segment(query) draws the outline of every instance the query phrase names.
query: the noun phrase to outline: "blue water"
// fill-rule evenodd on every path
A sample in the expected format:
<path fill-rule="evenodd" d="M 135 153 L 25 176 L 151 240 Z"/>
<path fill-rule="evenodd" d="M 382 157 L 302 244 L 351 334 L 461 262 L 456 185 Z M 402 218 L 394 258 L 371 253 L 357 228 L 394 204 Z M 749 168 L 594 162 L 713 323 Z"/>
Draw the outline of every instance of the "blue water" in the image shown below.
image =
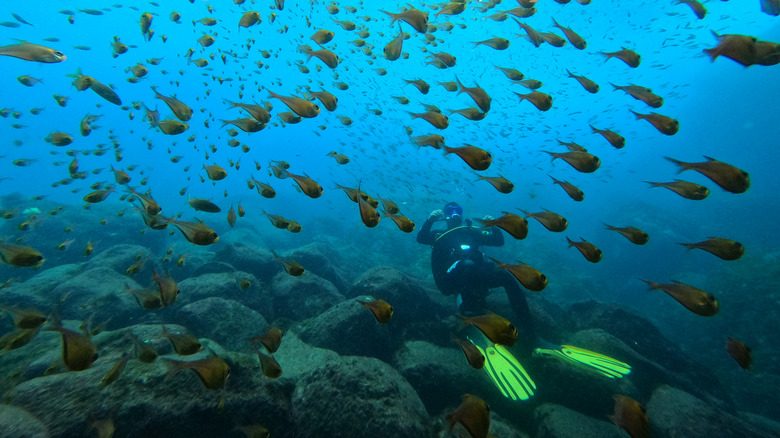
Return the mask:
<path fill-rule="evenodd" d="M 511 18 L 499 23 L 483 17 L 516 6 L 510 0 L 482 15 L 473 1 L 460 16 L 430 16 L 431 24 L 455 23 L 453 31 L 435 31 L 436 47 L 424 44 L 424 38 L 404 22 L 400 26 L 412 36 L 402 46 L 409 59 L 384 60 L 381 49 L 399 32 L 379 10 L 399 11 L 406 2 L 366 1 L 357 13 L 328 14 L 322 3 L 288 2 L 283 11 L 273 11 L 270 0 L 239 6 L 220 1 L 209 14 L 206 2 L 124 2 L 107 8 L 101 17 L 77 12 L 72 25 L 58 9 L 98 8 L 103 2 L 37 1 L 5 8 L 5 21 L 15 12 L 36 26 L 0 27 L 0 45 L 25 40 L 63 51 L 68 60 L 57 64 L 41 64 L 0 56 L 0 106 L 22 112 L 20 119 L 0 119 L 3 195 L 19 191 L 25 200 L 2 208 L 35 208 L 34 195 L 79 209 L 91 183 L 114 180 L 107 168 L 137 165 L 131 185 L 151 190 L 166 216 L 182 212 L 184 220 L 202 219 L 224 237 L 230 232 L 224 216 L 231 204 L 242 203 L 248 214 L 237 223 L 273 240 L 283 251 L 329 236 L 362 261 L 353 274 L 376 264 L 390 264 L 430 281 L 427 248 L 416 245 L 414 234 L 402 234 L 388 218 L 369 231 L 361 222 L 358 209 L 335 184 L 361 188 L 371 195 L 393 199 L 419 227 L 430 212 L 450 200 L 462 204 L 468 217 L 500 216 L 502 211 L 549 209 L 566 217 L 571 224 L 563 234 L 550 233 L 532 219 L 528 238 L 490 251 L 490 255 L 508 262 L 519 259 L 543 271 L 551 280 L 543 294 L 562 305 L 590 298 L 622 304 L 659 323 L 662 331 L 705 362 L 729 363 L 721 344 L 726 335 L 740 338 L 758 353 L 778 347 L 777 342 L 729 312 L 729 305 L 750 303 L 753 294 L 769 304 L 751 314 L 770 322 L 780 316 L 777 304 L 777 205 L 780 126 L 777 122 L 779 89 L 778 66 L 745 68 L 723 56 L 712 63 L 702 51 L 717 44 L 710 31 L 752 35 L 762 40 L 780 41 L 780 20 L 760 12 L 758 1 L 707 2 L 708 16 L 698 21 L 688 6 L 670 2 L 597 0 L 587 6 L 541 0 L 536 15 L 523 21 L 541 31 L 552 31 L 552 17 L 587 39 L 588 49 L 538 47 L 516 36 L 521 31 Z M 700 174 L 689 171 L 678 177 L 707 186 L 712 192 L 705 201 L 690 201 L 662 188 L 651 189 L 644 181 L 669 181 L 679 176 L 664 155 L 685 161 L 701 161 L 706 154 L 750 173 L 751 187 L 745 194 L 729 194 Z M 500 194 L 458 159 L 431 148 L 416 149 L 403 127 L 412 127 L 415 135 L 441 133 L 450 147 L 473 144 L 493 153 L 493 164 L 480 175 L 503 175 L 516 185 L 512 194 Z M 467 86 L 480 85 L 493 99 L 487 118 L 476 123 L 451 114 L 449 127 L 441 132 L 421 119 L 413 120 L 405 111 L 425 112 L 419 103 L 435 104 L 444 110 L 475 106 L 466 94 L 451 93 L 435 83 L 454 80 L 456 75 Z M 722 300 L 716 322 L 692 316 L 660 292 L 648 292 L 635 276 L 662 282 L 680 280 L 708 290 Z M 337 111 L 283 127 L 275 115 L 288 108 L 259 87 L 298 97 L 303 86 L 330 91 L 340 99 Z M 223 99 L 249 103 L 271 101 L 274 119 L 264 131 L 234 137 L 252 149 L 247 153 L 227 145 L 229 137 L 219 121 L 249 116 L 224 104 Z M 195 110 L 185 134 L 166 137 L 142 120 L 145 111 L 126 107 L 138 101 L 170 118 L 172 113 L 149 89 L 154 84 L 163 95 L 175 95 Z M 559 159 L 552 163 L 543 150 L 565 152 L 555 139 L 577 142 L 602 159 L 602 167 L 592 174 L 579 173 Z M 511 92 L 528 93 L 493 67 L 512 67 L 545 84 L 540 90 L 554 97 L 553 109 L 543 113 Z M 109 134 L 117 138 L 124 160 L 115 163 L 114 154 L 78 156 L 80 170 L 103 172 L 53 189 L 51 183 L 68 177 L 66 150 L 86 151 L 111 142 Z M 744 258 L 728 263 L 702 251 L 687 251 L 676 243 L 702 241 L 711 235 L 741 241 L 747 248 Z M 268 160 L 287 160 L 294 174 L 306 173 L 325 187 L 323 196 L 314 200 L 295 190 L 292 181 L 268 177 Z M 335 70 L 296 51 L 319 28 L 331 29 L 337 36 L 325 46 L 339 55 L 341 62 Z M 78 93 L 67 75 L 79 70 L 115 88 L 125 107 L 113 106 L 89 90 Z M 645 85 L 666 99 L 657 111 L 613 88 L 608 83 Z M 679 119 L 679 134 L 665 136 L 627 111 L 656 112 Z M 348 42 L 359 37 L 336 26 L 332 19 L 350 20 L 369 31 L 373 58 Z M 564 236 L 586 239 L 600 247 L 605 255 L 599 264 L 588 263 L 575 249 L 568 249 Z M 262 210 L 296 219 L 304 227 L 300 235 L 280 235 L 261 214 Z M 186 186 L 193 197 L 212 198 L 224 211 L 214 215 L 193 212 L 178 191 Z M 604 222 L 617 226 L 637 226 L 650 234 L 649 244 L 639 247 L 603 227 Z M 615 58 L 606 62 L 600 51 L 616 51 L 627 46 L 643 56 L 640 67 L 633 70 Z M 6 226 L 4 238 L 51 242 L 38 250 L 47 255 L 66 235 L 31 236 Z M 425 51 L 445 51 L 457 57 L 456 67 L 442 70 L 425 65 Z M 628 140 L 619 151 L 591 131 L 588 124 L 617 131 Z M 250 175 L 272 184 L 278 197 L 267 200 L 245 186 Z M 574 183 L 586 193 L 584 202 L 573 202 L 547 175 Z M 217 164 L 229 171 L 226 180 L 200 182 L 203 164 Z M 86 113 L 103 115 L 90 137 L 79 136 L 78 123 Z M 154 14 L 152 41 L 144 42 L 137 19 L 145 10 Z M 76 141 L 65 147 L 54 147 L 43 140 L 54 130 L 70 133 Z M 505 52 L 471 44 L 497 35 L 512 40 Z M 150 72 L 136 84 L 127 83 L 125 69 L 141 61 Z M 264 22 L 248 29 L 237 27 L 242 12 L 258 10 Z M 590 95 L 565 70 L 593 79 L 602 89 Z M 94 236 L 119 230 L 97 227 L 97 219 L 84 212 L 84 221 L 75 227 L 95 227 Z M 198 68 L 183 56 L 192 47 L 195 58 L 214 56 L 208 67 Z M 115 35 L 132 48 L 113 59 L 110 43 Z M 432 86 L 426 96 L 401 80 L 422 78 Z M 343 167 L 325 154 L 333 150 L 347 155 L 352 161 Z M 215 45 L 203 50 L 195 41 L 205 33 L 216 37 Z M 15 78 L 27 74 L 44 81 L 28 89 Z M 208 15 L 220 21 L 213 28 L 191 23 Z M 66 108 L 57 106 L 51 96 L 55 93 L 71 97 Z M 20 157 L 38 160 L 27 168 L 9 164 Z M 106 204 L 131 210 L 112 193 Z M 412 104 L 403 106 L 390 96 L 407 96 Z M 182 15 L 181 24 L 167 18 L 174 9 Z M 355 123 L 344 127 L 336 116 L 349 116 Z M 164 57 L 159 67 L 146 64 L 145 59 Z M 190 245 L 178 234 L 169 239 L 183 246 Z M 349 90 L 337 90 L 334 81 L 349 84 Z M 185 157 L 175 165 L 168 160 L 173 154 Z M 36 107 L 45 109 L 37 117 L 28 111 Z M 376 75 L 375 68 L 387 69 L 387 76 Z M 240 162 L 240 170 L 229 167 L 228 161 Z M 74 249 L 80 252 L 86 242 L 75 242 Z M 298 62 L 312 70 L 301 74 Z M 148 175 L 148 186 L 137 186 Z"/>

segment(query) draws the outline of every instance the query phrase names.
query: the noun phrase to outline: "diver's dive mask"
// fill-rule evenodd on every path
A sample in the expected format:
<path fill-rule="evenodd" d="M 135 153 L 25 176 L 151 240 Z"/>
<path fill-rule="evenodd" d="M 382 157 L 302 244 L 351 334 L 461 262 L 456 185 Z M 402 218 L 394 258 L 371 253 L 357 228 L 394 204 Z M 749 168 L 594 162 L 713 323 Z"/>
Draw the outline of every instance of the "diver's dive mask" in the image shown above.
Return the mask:
<path fill-rule="evenodd" d="M 445 207 L 444 212 L 447 221 L 454 219 L 458 220 L 462 219 L 463 211 L 462 207 L 458 205 L 449 205 Z"/>

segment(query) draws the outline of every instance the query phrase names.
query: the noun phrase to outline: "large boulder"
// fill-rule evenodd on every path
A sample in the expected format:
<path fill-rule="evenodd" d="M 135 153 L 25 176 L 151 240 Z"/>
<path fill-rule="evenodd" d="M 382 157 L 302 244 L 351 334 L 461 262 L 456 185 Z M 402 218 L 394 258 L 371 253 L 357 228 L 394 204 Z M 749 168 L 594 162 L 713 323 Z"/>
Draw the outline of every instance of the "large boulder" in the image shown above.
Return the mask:
<path fill-rule="evenodd" d="M 593 418 L 555 404 L 545 403 L 535 409 L 534 413 L 537 426 L 535 437 L 540 438 L 620 438 L 624 436 L 618 427 L 611 423 Z"/>
<path fill-rule="evenodd" d="M 469 365 L 463 352 L 453 343 L 453 348 L 446 348 L 422 341 L 408 341 L 396 352 L 394 366 L 401 374 L 415 389 L 429 412 L 440 412 L 460 399 L 463 393 L 485 394 L 493 391 L 498 392 L 491 382 L 484 380 L 484 371 L 474 369 Z"/>
<path fill-rule="evenodd" d="M 45 425 L 32 414 L 21 408 L 5 404 L 0 404 L 0 436 L 18 438 L 49 438 L 49 434 Z"/>
<path fill-rule="evenodd" d="M 778 436 L 777 431 L 764 430 L 761 425 L 751 423 L 704 401 L 682 390 L 665 385 L 658 388 L 653 394 L 646 406 L 648 416 L 654 437 L 661 438 L 671 438 L 683 436 L 687 438 L 727 438 L 736 437 L 769 438 Z"/>
<path fill-rule="evenodd" d="M 305 342 L 314 346 L 331 350 L 345 356 L 352 355 L 375 357 L 389 363 L 392 358 L 393 353 L 400 340 L 392 336 L 387 326 L 393 324 L 393 320 L 383 325 L 378 323 L 371 312 L 355 300 L 344 300 L 318 315 L 305 321 L 299 328 L 299 336 Z"/>
<path fill-rule="evenodd" d="M 271 297 L 272 309 L 268 309 L 268 314 L 264 312 L 264 316 L 271 321 L 278 318 L 286 318 L 295 321 L 301 321 L 319 315 L 334 305 L 344 300 L 344 296 L 328 281 L 310 272 L 305 272 L 302 276 L 295 277 L 281 271 L 273 279 L 271 285 Z"/>
<path fill-rule="evenodd" d="M 341 292 L 346 291 L 348 285 L 341 272 L 337 268 L 335 264 L 338 258 L 338 251 L 323 243 L 313 242 L 285 254 L 284 257 L 288 257 L 297 261 L 308 271 L 328 280 Z"/>
<path fill-rule="evenodd" d="M 298 381 L 291 401 L 294 414 L 298 422 L 298 437 L 304 438 L 335 437 L 341 436 L 399 438 L 433 436 L 432 425 L 424 406 L 414 390 L 395 369 L 380 360 L 364 357 L 342 357 L 338 362 L 338 366 L 319 368 L 303 375 Z"/>
<path fill-rule="evenodd" d="M 225 245 L 217 254 L 217 259 L 221 261 L 229 264 L 239 271 L 243 271 L 251 274 L 265 282 L 269 282 L 281 269 L 279 264 L 275 259 L 270 251 L 265 250 L 239 243 Z"/>
<path fill-rule="evenodd" d="M 101 267 L 106 268 L 110 268 L 119 273 L 125 273 L 126 270 L 140 260 L 142 260 L 151 255 L 149 249 L 143 246 L 132 244 L 118 244 L 105 249 L 92 255 L 84 265 L 85 270 Z M 149 259 L 144 265 L 144 269 L 136 275 L 151 278 L 152 274 L 151 269 L 153 263 Z"/>
<path fill-rule="evenodd" d="M 178 283 L 180 293 L 179 298 L 174 307 L 186 305 L 208 298 L 215 297 L 237 301 L 253 310 L 257 310 L 265 315 L 265 311 L 270 311 L 270 297 L 264 285 L 249 273 L 239 271 L 227 273 L 211 273 L 185 279 Z M 249 286 L 245 289 L 241 288 L 241 280 L 248 280 Z"/>
<path fill-rule="evenodd" d="M 268 324 L 262 315 L 236 301 L 215 297 L 211 297 L 194 302 L 183 307 L 176 312 L 178 322 L 184 325 L 199 336 L 211 339 L 234 351 L 241 351 L 252 352 L 247 339 L 261 334 L 268 329 Z"/>

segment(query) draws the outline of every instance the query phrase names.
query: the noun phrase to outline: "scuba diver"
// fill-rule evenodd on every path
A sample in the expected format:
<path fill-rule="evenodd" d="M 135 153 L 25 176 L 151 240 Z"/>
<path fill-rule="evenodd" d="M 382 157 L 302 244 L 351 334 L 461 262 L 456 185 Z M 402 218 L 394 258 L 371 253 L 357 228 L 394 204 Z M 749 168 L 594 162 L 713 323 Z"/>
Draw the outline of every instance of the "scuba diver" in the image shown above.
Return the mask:
<path fill-rule="evenodd" d="M 449 202 L 440 210 L 434 210 L 421 227 L 417 237 L 418 243 L 432 245 L 431 262 L 432 274 L 437 288 L 445 295 L 458 297 L 458 310 L 462 318 L 469 316 L 476 318 L 493 314 L 487 308 L 486 299 L 492 288 L 503 288 L 519 323 L 525 344 L 523 357 L 539 357 L 560 359 L 611 378 L 619 378 L 629 373 L 631 369 L 629 365 L 598 353 L 567 345 L 557 346 L 539 338 L 535 332 L 529 308 L 521 284 L 507 269 L 501 269 L 483 253 L 481 246 L 501 246 L 505 243 L 502 231 L 496 227 L 477 227 L 463 217 L 463 208 L 455 202 Z M 526 400 L 533 396 L 536 385 L 520 363 L 503 345 L 495 344 L 473 325 L 469 325 L 468 339 L 485 358 L 484 368 L 493 382 L 501 391 L 504 396 L 513 400 Z M 445 229 L 433 230 L 433 225 L 438 222 L 445 222 Z M 506 320 L 511 331 L 518 331 Z M 533 349 L 535 345 L 545 347 Z"/>

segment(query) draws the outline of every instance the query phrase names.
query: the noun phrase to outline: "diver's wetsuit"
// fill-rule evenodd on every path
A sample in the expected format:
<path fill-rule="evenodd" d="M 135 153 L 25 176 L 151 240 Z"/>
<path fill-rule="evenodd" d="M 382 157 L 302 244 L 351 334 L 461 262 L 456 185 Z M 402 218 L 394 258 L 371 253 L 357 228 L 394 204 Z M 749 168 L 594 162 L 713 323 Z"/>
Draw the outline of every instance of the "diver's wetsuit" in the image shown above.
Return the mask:
<path fill-rule="evenodd" d="M 487 310 L 485 300 L 491 288 L 504 287 L 511 306 L 518 317 L 526 336 L 531 339 L 535 338 L 528 305 L 519 282 L 507 271 L 499 268 L 485 256 L 480 246 L 501 246 L 505 243 L 503 235 L 497 227 L 480 228 L 472 226 L 471 221 L 466 220 L 464 225 L 456 226 L 446 230 L 432 230 L 434 219 L 429 218 L 421 227 L 417 237 L 418 243 L 432 245 L 431 266 L 435 284 L 444 295 L 453 295 L 460 294 L 463 301 L 461 311 L 465 313 L 482 314 Z"/>

